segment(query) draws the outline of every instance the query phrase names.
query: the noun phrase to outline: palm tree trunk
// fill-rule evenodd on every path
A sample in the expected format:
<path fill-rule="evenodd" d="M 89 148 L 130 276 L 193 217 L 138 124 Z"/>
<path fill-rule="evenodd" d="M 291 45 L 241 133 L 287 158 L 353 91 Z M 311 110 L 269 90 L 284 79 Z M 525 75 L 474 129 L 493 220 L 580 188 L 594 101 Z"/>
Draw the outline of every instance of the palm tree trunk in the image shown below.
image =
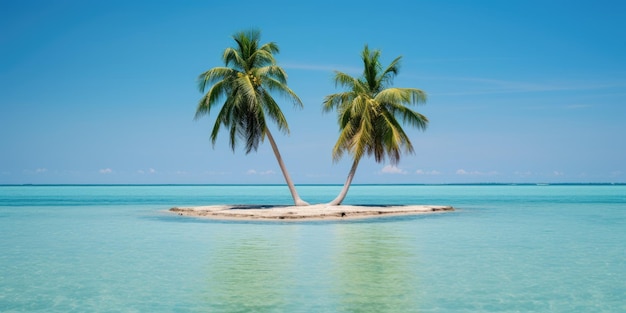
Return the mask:
<path fill-rule="evenodd" d="M 347 194 L 352 181 L 359 163 L 359 159 L 355 159 L 353 163 L 352 167 L 349 173 L 346 181 L 344 185 L 344 186 L 339 194 L 334 200 L 327 204 L 329 205 L 333 205 L 333 206 L 341 204 L 345 198 Z"/>
<path fill-rule="evenodd" d="M 285 166 L 279 151 L 272 135 L 269 129 L 266 129 L 266 135 L 269 140 L 274 153 L 286 182 L 293 198 L 295 206 L 306 206 L 310 204 L 300 198 L 295 187 L 287 170 Z"/>

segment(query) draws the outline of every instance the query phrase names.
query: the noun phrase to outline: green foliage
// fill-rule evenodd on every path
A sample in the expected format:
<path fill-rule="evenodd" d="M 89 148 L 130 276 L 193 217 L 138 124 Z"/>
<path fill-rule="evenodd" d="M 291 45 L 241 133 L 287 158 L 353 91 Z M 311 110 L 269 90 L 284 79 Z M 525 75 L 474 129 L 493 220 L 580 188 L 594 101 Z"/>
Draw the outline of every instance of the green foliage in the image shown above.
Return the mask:
<path fill-rule="evenodd" d="M 280 108 L 270 93 L 279 94 L 292 101 L 296 107 L 302 107 L 302 102 L 292 90 L 287 87 L 287 76 L 284 70 L 277 65 L 274 55 L 279 52 L 278 46 L 272 42 L 260 45 L 260 32 L 255 30 L 234 33 L 235 46 L 225 49 L 222 58 L 225 67 L 215 67 L 198 76 L 198 89 L 205 94 L 200 101 L 196 110 L 195 119 L 200 118 L 221 106 L 211 133 L 211 140 L 214 145 L 221 126 L 229 130 L 229 146 L 234 150 L 239 140 L 244 140 L 246 153 L 257 150 L 260 143 L 264 140 L 267 130 L 266 117 L 272 120 L 282 132 L 289 133 L 288 124 Z"/>
<path fill-rule="evenodd" d="M 408 136 L 403 129 L 400 121 L 424 131 L 428 124 L 428 119 L 423 115 L 413 110 L 407 106 L 421 104 L 426 101 L 426 94 L 421 90 L 413 88 L 391 88 L 394 76 L 398 75 L 401 57 L 395 58 L 385 69 L 380 62 L 380 50 L 370 51 L 366 44 L 362 53 L 364 68 L 362 76 L 357 78 L 336 70 L 334 80 L 336 86 L 343 87 L 348 91 L 328 95 L 324 100 L 323 107 L 324 112 L 337 110 L 338 122 L 340 129 L 339 137 L 333 149 L 333 158 L 336 162 L 347 152 L 353 156 L 354 160 L 359 160 L 365 155 L 374 156 L 376 162 L 383 162 L 388 158 L 393 165 L 398 164 L 402 152 L 413 153 L 414 149 Z"/>

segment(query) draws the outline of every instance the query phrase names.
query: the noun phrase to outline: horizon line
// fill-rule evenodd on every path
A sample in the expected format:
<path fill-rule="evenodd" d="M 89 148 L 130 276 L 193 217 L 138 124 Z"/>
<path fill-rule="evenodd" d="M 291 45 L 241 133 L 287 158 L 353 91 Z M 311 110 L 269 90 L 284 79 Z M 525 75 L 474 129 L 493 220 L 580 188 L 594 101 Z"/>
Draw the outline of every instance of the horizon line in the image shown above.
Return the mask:
<path fill-rule="evenodd" d="M 513 186 L 517 185 L 522 186 L 555 186 L 578 185 L 626 185 L 626 182 L 520 182 L 522 183 L 506 182 L 499 183 L 493 182 L 474 182 L 470 183 L 365 183 L 351 184 L 351 186 L 473 186 L 500 186 Z M 25 183 L 21 184 L 0 184 L 0 187 L 13 186 L 287 186 L 287 184 L 266 184 L 244 183 L 154 183 L 45 183 L 41 184 L 37 183 Z M 312 183 L 308 184 L 294 184 L 297 186 L 342 186 L 345 184 L 333 183 Z"/>

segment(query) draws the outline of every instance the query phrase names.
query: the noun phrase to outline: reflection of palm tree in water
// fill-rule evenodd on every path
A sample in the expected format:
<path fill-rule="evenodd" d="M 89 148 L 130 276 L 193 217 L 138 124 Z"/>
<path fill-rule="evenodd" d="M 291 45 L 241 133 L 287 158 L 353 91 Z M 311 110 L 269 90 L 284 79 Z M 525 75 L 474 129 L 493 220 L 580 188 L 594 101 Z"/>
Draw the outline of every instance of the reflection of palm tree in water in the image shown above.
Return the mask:
<path fill-rule="evenodd" d="M 280 233 L 270 233 L 254 232 L 254 234 L 224 234 L 218 249 L 211 254 L 208 265 L 208 281 L 207 300 L 208 312 L 277 312 L 286 307 L 290 300 L 289 289 L 293 284 L 293 257 L 295 253 L 288 248 L 295 245 L 291 242 L 287 242 L 292 236 L 278 236 Z"/>
<path fill-rule="evenodd" d="M 418 302 L 418 290 L 417 279 L 414 269 L 415 265 L 415 256 L 407 243 L 408 238 L 404 238 L 378 226 L 368 227 L 368 231 L 363 231 L 363 225 L 354 224 L 339 228 L 334 263 L 335 271 L 334 275 L 340 307 L 337 312 L 417 312 Z"/>

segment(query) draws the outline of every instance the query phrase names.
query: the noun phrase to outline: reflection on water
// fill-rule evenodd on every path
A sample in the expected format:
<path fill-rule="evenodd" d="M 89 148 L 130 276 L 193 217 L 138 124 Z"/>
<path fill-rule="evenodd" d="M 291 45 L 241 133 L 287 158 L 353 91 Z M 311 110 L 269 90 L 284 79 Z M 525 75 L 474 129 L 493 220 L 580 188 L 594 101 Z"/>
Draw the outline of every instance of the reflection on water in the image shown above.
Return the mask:
<path fill-rule="evenodd" d="M 339 312 L 417 312 L 417 295 L 418 281 L 412 267 L 416 266 L 415 261 L 415 255 L 407 244 L 407 238 L 403 238 L 393 229 L 379 225 L 373 225 L 364 233 L 362 228 L 357 225 L 350 227 L 342 227 L 337 229 L 338 244 L 335 250 L 334 275 L 334 285 L 336 289 L 336 293 L 341 295 Z"/>
<path fill-rule="evenodd" d="M 289 301 L 289 287 L 293 286 L 294 258 L 296 254 L 294 251 L 297 234 L 293 236 L 279 236 L 275 233 L 261 231 L 250 233 L 237 233 L 235 228 L 233 231 L 220 234 L 219 238 L 215 238 L 216 245 L 207 262 L 208 279 L 207 302 L 211 312 L 272 312 L 285 307 Z"/>
<path fill-rule="evenodd" d="M 626 237 L 626 185 L 614 186 L 356 186 L 349 192 L 355 203 L 431 203 L 451 204 L 461 209 L 455 213 L 417 217 L 373 219 L 368 222 L 238 223 L 182 218 L 159 212 L 175 205 L 223 203 L 225 198 L 243 203 L 282 203 L 290 199 L 282 186 L 0 186 L 0 312 L 317 312 L 601 312 L 626 312 L 626 262 L 624 241 Z M 326 198 L 341 186 L 304 186 L 302 193 Z"/>
<path fill-rule="evenodd" d="M 332 225 L 283 225 L 279 232 L 275 226 L 255 228 L 238 225 L 214 238 L 215 245 L 206 264 L 207 284 L 204 301 L 211 312 L 417 312 L 417 286 L 415 256 L 406 237 L 402 237 L 401 232 L 382 225 L 338 224 Z"/>

